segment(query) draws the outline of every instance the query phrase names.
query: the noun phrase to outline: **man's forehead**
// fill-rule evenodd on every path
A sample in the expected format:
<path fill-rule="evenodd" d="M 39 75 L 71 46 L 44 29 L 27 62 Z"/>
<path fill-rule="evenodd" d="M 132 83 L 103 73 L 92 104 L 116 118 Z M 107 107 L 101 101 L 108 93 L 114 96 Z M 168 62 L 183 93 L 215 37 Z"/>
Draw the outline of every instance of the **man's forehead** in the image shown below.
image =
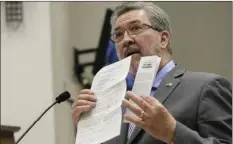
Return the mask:
<path fill-rule="evenodd" d="M 134 10 L 127 12 L 121 15 L 117 18 L 116 23 L 114 30 L 116 30 L 129 24 L 137 22 L 143 22 L 148 20 L 148 18 L 145 11 L 143 10 Z"/>

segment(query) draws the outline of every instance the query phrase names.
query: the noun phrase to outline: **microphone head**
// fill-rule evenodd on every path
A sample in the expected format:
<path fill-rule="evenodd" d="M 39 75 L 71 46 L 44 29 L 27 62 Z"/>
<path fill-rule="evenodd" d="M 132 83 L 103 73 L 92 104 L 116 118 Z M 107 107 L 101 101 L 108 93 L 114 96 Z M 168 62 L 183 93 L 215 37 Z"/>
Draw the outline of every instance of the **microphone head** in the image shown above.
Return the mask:
<path fill-rule="evenodd" d="M 64 101 L 65 101 L 70 98 L 70 93 L 66 91 L 62 93 L 57 97 L 56 96 L 56 101 L 59 103 L 63 102 Z"/>

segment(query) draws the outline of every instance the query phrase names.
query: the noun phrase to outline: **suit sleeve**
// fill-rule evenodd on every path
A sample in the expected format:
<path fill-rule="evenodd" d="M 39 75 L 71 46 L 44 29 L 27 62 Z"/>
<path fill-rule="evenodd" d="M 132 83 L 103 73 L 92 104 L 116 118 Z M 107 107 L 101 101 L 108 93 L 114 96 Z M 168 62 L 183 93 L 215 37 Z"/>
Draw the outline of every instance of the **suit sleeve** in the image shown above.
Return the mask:
<path fill-rule="evenodd" d="M 223 77 L 218 77 L 205 84 L 201 92 L 201 96 L 199 102 L 197 117 L 197 131 L 192 130 L 186 126 L 181 123 L 177 121 L 174 140 L 174 144 L 232 144 L 232 90 L 231 83 Z"/>

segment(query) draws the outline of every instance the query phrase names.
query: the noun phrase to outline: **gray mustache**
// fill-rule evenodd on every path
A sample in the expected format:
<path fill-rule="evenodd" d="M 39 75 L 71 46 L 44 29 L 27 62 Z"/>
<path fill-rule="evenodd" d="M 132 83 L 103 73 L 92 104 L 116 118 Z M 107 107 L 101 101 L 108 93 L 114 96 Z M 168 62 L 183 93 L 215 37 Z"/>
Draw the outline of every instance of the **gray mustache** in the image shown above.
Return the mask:
<path fill-rule="evenodd" d="M 134 53 L 140 53 L 140 50 L 138 46 L 129 46 L 131 47 L 127 48 L 127 50 L 126 50 L 124 55 L 127 57 L 128 56 Z"/>

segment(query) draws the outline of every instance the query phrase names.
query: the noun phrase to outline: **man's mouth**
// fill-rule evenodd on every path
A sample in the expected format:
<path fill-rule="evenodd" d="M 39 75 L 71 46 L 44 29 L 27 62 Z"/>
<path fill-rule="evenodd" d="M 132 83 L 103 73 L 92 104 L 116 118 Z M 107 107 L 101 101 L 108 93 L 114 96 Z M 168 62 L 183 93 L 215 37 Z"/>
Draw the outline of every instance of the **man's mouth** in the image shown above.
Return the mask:
<path fill-rule="evenodd" d="M 126 57 L 130 56 L 137 53 L 141 53 L 138 51 L 133 51 L 135 52 L 131 52 L 127 53 Z"/>
<path fill-rule="evenodd" d="M 131 45 L 125 49 L 124 56 L 126 57 L 136 54 L 141 54 L 140 49 L 137 45 Z"/>
<path fill-rule="evenodd" d="M 131 56 L 131 55 L 139 53 L 140 55 L 140 50 L 137 48 L 129 48 L 125 53 L 125 57 Z"/>

